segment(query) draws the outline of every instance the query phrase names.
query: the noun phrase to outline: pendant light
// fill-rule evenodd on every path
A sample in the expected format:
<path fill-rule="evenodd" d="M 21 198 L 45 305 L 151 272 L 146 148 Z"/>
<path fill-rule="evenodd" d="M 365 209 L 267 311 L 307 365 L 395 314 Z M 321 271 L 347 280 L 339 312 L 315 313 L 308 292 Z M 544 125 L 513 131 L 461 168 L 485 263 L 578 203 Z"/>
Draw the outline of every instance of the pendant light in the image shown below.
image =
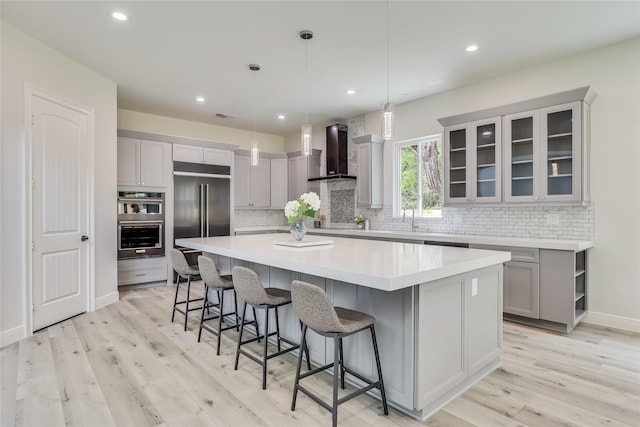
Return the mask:
<path fill-rule="evenodd" d="M 305 105 L 306 103 L 305 112 L 305 122 L 301 127 L 301 148 L 303 155 L 308 156 L 311 154 L 312 140 L 312 126 L 308 120 L 308 42 L 313 36 L 313 32 L 309 30 L 302 30 L 299 34 L 302 39 L 305 40 Z"/>
<path fill-rule="evenodd" d="M 393 138 L 394 132 L 394 122 L 395 118 L 394 109 L 394 104 L 389 99 L 389 0 L 387 0 L 386 5 L 386 52 L 387 62 L 386 79 L 387 89 L 386 102 L 383 108 L 382 115 L 382 135 L 384 140 L 389 140 Z"/>
<path fill-rule="evenodd" d="M 259 148 L 256 136 L 256 113 L 257 83 L 256 85 L 257 74 L 254 80 L 254 87 L 253 91 L 254 95 L 253 106 L 253 139 L 251 143 L 250 156 L 250 162 L 251 166 L 257 166 L 259 161 Z M 257 64 L 250 64 L 248 68 L 252 71 L 259 71 L 261 67 Z"/>

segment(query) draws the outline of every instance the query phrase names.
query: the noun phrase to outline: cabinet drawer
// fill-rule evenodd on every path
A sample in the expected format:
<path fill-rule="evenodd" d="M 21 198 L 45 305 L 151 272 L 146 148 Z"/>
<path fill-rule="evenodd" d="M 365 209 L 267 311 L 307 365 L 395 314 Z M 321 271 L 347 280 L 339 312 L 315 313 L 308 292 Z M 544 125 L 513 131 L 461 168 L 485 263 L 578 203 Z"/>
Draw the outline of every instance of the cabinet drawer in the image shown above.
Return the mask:
<path fill-rule="evenodd" d="M 480 245 L 474 244 L 469 246 L 472 248 L 501 251 L 506 251 L 511 253 L 511 260 L 515 261 L 537 263 L 539 262 L 539 248 L 514 247 L 506 246 L 484 245 Z"/>
<path fill-rule="evenodd" d="M 167 278 L 167 272 L 166 268 L 159 268 L 143 269 L 120 272 L 118 274 L 118 285 L 124 285 L 160 281 L 165 281 Z"/>
<path fill-rule="evenodd" d="M 118 260 L 118 285 L 125 285 L 161 281 L 167 280 L 167 264 L 166 257 L 152 257 L 150 258 L 130 259 Z"/>

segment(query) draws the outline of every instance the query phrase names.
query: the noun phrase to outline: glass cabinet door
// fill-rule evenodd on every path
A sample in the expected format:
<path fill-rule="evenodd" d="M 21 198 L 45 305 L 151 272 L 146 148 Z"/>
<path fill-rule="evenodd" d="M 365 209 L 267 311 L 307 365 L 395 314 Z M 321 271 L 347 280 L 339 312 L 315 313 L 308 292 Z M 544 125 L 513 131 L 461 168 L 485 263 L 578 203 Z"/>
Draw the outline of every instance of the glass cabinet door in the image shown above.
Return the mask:
<path fill-rule="evenodd" d="M 468 182 L 468 147 L 469 145 L 467 125 L 448 128 L 445 132 L 445 149 L 447 157 L 446 162 L 447 185 L 445 195 L 445 202 L 466 201 L 468 192 L 467 184 Z"/>
<path fill-rule="evenodd" d="M 537 190 L 536 171 L 538 160 L 537 146 L 538 142 L 538 112 L 528 112 L 506 116 L 504 129 L 505 133 L 505 171 L 507 179 L 505 183 L 505 201 L 524 201 L 535 200 Z"/>
<path fill-rule="evenodd" d="M 580 156 L 577 144 L 580 139 L 580 126 L 576 125 L 580 123 L 580 110 L 577 104 L 570 104 L 541 110 L 541 136 L 542 157 L 544 162 L 542 166 L 541 199 L 546 200 L 565 200 L 578 199 L 580 195 L 577 187 L 581 178 L 575 174 L 579 174 Z"/>
<path fill-rule="evenodd" d="M 475 134 L 475 158 L 474 183 L 475 187 L 472 199 L 476 201 L 492 202 L 501 200 L 500 152 L 501 134 L 501 118 L 495 118 L 488 121 L 475 122 L 473 126 Z"/>

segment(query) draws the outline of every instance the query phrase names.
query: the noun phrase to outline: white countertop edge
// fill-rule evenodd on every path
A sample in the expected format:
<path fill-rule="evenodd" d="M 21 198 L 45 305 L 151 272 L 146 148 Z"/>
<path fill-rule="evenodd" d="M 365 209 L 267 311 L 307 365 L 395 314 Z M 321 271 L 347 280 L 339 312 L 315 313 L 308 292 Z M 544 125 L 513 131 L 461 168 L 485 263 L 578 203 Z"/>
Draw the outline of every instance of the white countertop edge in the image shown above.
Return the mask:
<path fill-rule="evenodd" d="M 491 236 L 436 233 L 426 233 L 378 230 L 338 229 L 321 229 L 307 228 L 307 234 L 331 234 L 367 238 L 365 237 L 380 238 L 414 240 L 422 242 L 427 240 L 446 242 L 520 247 L 576 251 L 581 251 L 594 247 L 594 242 L 589 240 L 548 239 L 538 238 L 526 238 Z M 290 226 L 285 225 L 281 226 L 237 227 L 234 232 L 259 232 L 280 231 L 285 232 L 289 230 Z"/>
<path fill-rule="evenodd" d="M 424 271 L 401 277 L 387 277 L 375 276 L 306 263 L 296 262 L 296 257 L 290 257 L 285 259 L 265 253 L 256 254 L 224 247 L 217 247 L 213 253 L 232 258 L 266 265 L 287 270 L 308 274 L 385 291 L 393 291 L 472 271 L 506 262 L 512 258 L 509 252 L 483 251 L 487 255 L 481 258 L 457 263 L 430 270 Z M 211 253 L 211 245 L 199 242 L 195 239 L 176 239 L 176 245 L 187 247 Z M 446 248 L 454 250 L 466 250 L 459 248 Z M 317 246 L 318 250 L 322 250 L 323 246 Z"/>

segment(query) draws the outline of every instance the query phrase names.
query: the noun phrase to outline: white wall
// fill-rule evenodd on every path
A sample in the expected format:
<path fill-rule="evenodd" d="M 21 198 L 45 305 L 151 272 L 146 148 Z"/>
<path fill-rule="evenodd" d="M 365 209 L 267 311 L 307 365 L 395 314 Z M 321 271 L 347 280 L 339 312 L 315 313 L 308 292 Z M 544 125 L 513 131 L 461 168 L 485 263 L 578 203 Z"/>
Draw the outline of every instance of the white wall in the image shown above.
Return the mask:
<path fill-rule="evenodd" d="M 640 225 L 638 218 L 640 203 L 640 39 L 634 39 L 607 47 L 567 58 L 411 102 L 396 106 L 396 141 L 434 134 L 443 131 L 435 119 L 519 101 L 585 86 L 592 86 L 598 93 L 591 110 L 591 171 L 592 197 L 595 213 L 595 248 L 590 251 L 589 268 L 590 318 L 599 323 L 637 328 L 640 323 Z M 365 116 L 365 133 L 379 133 L 380 113 L 376 112 Z M 392 177 L 393 144 L 387 143 L 385 147 L 385 176 Z M 392 199 L 392 180 L 385 179 L 385 204 L 390 204 Z"/>
<path fill-rule="evenodd" d="M 118 129 L 152 133 L 164 135 L 185 137 L 222 143 L 239 145 L 241 149 L 250 150 L 253 137 L 253 132 L 198 122 L 160 116 L 128 110 L 118 109 Z M 284 152 L 284 137 L 270 134 L 256 133 L 261 152 L 278 153 Z"/>
<path fill-rule="evenodd" d="M 116 195 L 116 102 L 117 98 L 116 85 L 112 82 L 12 27 L 2 21 L 1 36 L 1 87 L 2 187 L 2 235 L 0 330 L 3 345 L 27 333 L 25 329 L 25 298 L 28 248 L 27 241 L 28 214 L 26 210 L 27 166 L 30 162 L 25 137 L 24 104 L 24 84 L 28 83 L 95 110 L 95 122 L 94 217 L 95 235 L 92 240 L 95 253 L 95 295 L 98 307 L 117 298 L 116 225 L 115 199 Z"/>

